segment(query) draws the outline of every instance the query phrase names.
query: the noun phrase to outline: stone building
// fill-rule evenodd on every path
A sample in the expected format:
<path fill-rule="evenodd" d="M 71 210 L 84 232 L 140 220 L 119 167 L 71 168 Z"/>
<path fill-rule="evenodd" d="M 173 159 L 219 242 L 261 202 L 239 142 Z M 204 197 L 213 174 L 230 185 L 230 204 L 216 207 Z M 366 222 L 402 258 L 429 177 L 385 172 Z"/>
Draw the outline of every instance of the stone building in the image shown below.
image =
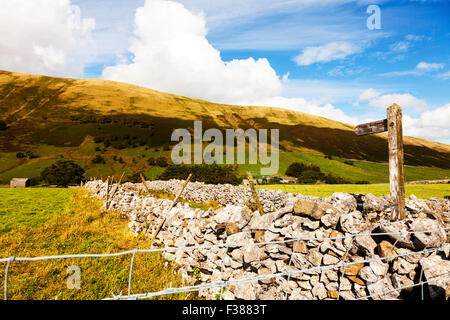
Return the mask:
<path fill-rule="evenodd" d="M 29 179 L 27 178 L 13 178 L 10 183 L 10 188 L 25 188 L 29 186 Z"/>

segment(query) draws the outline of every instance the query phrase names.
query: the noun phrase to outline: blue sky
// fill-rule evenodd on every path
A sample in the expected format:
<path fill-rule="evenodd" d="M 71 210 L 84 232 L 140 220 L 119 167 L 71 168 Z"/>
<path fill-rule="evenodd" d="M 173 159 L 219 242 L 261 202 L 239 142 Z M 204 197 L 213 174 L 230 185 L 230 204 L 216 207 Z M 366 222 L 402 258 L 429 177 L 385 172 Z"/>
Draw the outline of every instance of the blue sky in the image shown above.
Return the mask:
<path fill-rule="evenodd" d="M 71 30 L 70 35 L 78 44 L 76 50 L 67 46 L 57 50 L 60 43 L 42 44 L 47 54 L 44 65 L 50 65 L 49 69 L 17 68 L 17 64 L 0 63 L 0 68 L 23 72 L 90 78 L 102 78 L 134 83 L 156 89 L 224 103 L 243 104 L 272 105 L 320 115 L 353 124 L 360 122 L 384 118 L 387 104 L 395 101 L 402 106 L 405 114 L 404 123 L 406 134 L 446 143 L 450 143 L 450 1 L 316 0 L 214 0 L 174 0 L 178 5 L 171 5 L 162 0 L 57 0 L 79 8 L 80 24 L 78 36 Z M 369 30 L 365 22 L 372 14 L 365 12 L 370 5 L 378 5 L 381 13 L 381 29 Z M 60 62 L 60 70 L 49 62 Z M 26 0 L 10 0 L 20 5 Z M 0 41 L 0 55 L 5 52 Z M 176 40 L 184 46 L 172 44 Z M 0 9 L 6 5 L 0 1 Z M 36 58 L 27 56 L 22 59 Z"/>

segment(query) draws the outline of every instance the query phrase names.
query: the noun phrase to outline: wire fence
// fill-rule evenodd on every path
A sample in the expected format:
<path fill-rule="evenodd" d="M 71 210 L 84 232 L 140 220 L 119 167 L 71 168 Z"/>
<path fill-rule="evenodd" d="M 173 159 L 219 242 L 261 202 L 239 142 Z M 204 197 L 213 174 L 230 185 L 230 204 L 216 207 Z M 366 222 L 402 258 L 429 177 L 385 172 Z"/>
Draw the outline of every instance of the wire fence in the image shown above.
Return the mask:
<path fill-rule="evenodd" d="M 288 281 L 293 276 L 305 273 L 316 273 L 336 269 L 340 272 L 338 298 L 343 297 L 341 288 L 346 267 L 356 264 L 368 263 L 376 261 L 392 261 L 397 258 L 419 255 L 423 256 L 434 253 L 446 252 L 450 249 L 449 245 L 438 248 L 425 248 L 419 251 L 391 255 L 397 244 L 398 240 L 393 244 L 390 252 L 383 257 L 372 256 L 360 261 L 346 262 L 355 239 L 361 237 L 398 236 L 402 237 L 412 234 L 424 233 L 429 234 L 443 231 L 447 234 L 450 227 L 431 230 L 375 233 L 365 233 L 351 234 L 333 237 L 305 237 L 287 240 L 250 243 L 221 243 L 213 245 L 156 248 L 152 249 L 137 249 L 109 254 L 84 254 L 31 257 L 11 257 L 0 259 L 0 263 L 6 263 L 4 274 L 4 299 L 8 300 L 8 274 L 15 263 L 25 261 L 29 262 L 59 259 L 117 257 L 127 255 L 131 255 L 128 280 L 128 291 L 126 295 L 111 293 L 111 297 L 105 297 L 104 300 L 127 300 L 148 299 L 168 295 L 206 290 L 216 288 L 220 289 L 219 299 L 223 298 L 224 288 L 269 279 L 284 278 Z M 166 288 L 162 291 L 133 294 L 131 293 L 132 285 L 133 266 L 136 255 L 163 252 L 202 250 L 210 250 L 214 248 L 225 248 L 221 259 L 220 276 L 220 281 L 213 281 L 197 285 L 174 288 Z M 290 243 L 294 244 L 300 241 L 314 241 L 321 242 L 327 240 L 343 240 L 351 239 L 344 256 L 340 258 L 340 262 L 332 265 L 323 265 L 299 269 L 292 265 L 296 253 L 292 250 L 288 264 L 285 269 L 275 273 L 247 277 L 245 278 L 224 280 L 225 256 L 230 248 L 242 248 L 251 246 L 284 245 Z M 422 280 L 424 271 L 422 269 L 417 283 L 406 286 L 386 290 L 385 285 L 381 291 L 357 298 L 366 299 L 378 297 L 389 297 L 390 293 L 420 286 L 422 299 L 424 299 L 424 284 L 450 278 L 450 270 L 426 280 Z M 290 288 L 280 288 L 284 293 L 285 300 L 289 298 Z M 383 277 L 376 281 L 387 278 L 388 267 Z"/>
<path fill-rule="evenodd" d="M 308 195 L 322 197 L 328 197 L 337 192 L 361 194 L 368 194 L 370 193 L 378 197 L 390 195 L 390 188 L 389 184 L 369 184 L 351 185 L 347 184 L 343 185 L 304 184 L 284 183 L 282 184 L 269 184 L 265 185 L 263 184 L 257 185 L 257 189 L 271 189 L 280 190 L 289 193 L 299 193 L 303 195 Z M 425 187 L 425 186 L 410 184 L 412 185 L 405 185 L 404 190 L 406 198 L 414 194 L 418 198 L 426 199 L 434 197 L 450 199 L 450 184 L 442 184 L 437 187 Z"/>

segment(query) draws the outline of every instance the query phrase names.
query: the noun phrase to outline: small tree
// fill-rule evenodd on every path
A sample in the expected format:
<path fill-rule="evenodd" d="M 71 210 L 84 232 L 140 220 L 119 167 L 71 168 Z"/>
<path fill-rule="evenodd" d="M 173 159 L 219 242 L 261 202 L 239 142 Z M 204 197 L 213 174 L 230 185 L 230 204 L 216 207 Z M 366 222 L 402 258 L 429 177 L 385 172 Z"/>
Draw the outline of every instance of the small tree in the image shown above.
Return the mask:
<path fill-rule="evenodd" d="M 49 184 L 61 186 L 76 185 L 80 183 L 84 178 L 85 170 L 73 161 L 60 160 L 51 166 L 46 168 L 42 171 L 41 176 L 42 180 Z"/>
<path fill-rule="evenodd" d="M 102 164 L 106 163 L 104 158 L 102 156 L 98 155 L 97 155 L 93 158 L 92 163 L 95 164 Z"/>
<path fill-rule="evenodd" d="M 167 158 L 163 157 L 158 157 L 156 160 L 156 165 L 160 167 L 167 167 L 168 165 L 168 163 Z"/>
<path fill-rule="evenodd" d="M 8 128 L 8 127 L 5 121 L 0 120 L 0 131 L 5 130 Z"/>

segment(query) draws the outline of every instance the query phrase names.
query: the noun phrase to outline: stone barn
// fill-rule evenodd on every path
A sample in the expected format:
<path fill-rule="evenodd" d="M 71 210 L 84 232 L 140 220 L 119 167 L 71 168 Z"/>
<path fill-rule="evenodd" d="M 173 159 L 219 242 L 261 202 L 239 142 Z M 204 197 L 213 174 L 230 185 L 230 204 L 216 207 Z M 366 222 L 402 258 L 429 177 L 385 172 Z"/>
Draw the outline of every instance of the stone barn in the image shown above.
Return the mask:
<path fill-rule="evenodd" d="M 10 183 L 10 188 L 25 188 L 29 186 L 29 179 L 27 178 L 13 178 Z"/>

